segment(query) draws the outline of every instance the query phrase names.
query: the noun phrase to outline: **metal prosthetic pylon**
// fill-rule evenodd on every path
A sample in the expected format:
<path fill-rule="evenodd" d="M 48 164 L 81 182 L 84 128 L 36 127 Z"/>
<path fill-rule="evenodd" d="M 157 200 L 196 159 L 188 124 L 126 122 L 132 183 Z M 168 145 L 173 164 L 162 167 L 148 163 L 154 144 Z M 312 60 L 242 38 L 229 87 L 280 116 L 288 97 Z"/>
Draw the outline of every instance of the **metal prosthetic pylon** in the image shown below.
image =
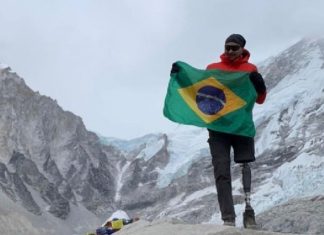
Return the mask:
<path fill-rule="evenodd" d="M 242 166 L 242 178 L 243 188 L 245 195 L 245 203 L 246 205 L 245 210 L 243 213 L 243 222 L 244 228 L 256 229 L 257 227 L 257 225 L 255 219 L 255 214 L 253 209 L 251 205 L 251 179 L 251 171 L 250 167 L 248 163 L 243 163 Z"/>

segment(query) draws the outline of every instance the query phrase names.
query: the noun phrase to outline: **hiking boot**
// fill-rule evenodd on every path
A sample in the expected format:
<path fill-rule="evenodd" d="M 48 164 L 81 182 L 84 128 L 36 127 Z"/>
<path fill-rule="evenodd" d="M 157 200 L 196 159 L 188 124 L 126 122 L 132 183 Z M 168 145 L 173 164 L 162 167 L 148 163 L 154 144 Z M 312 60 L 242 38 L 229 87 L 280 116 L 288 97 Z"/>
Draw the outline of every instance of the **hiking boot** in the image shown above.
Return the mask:
<path fill-rule="evenodd" d="M 245 209 L 245 212 L 243 212 L 243 222 L 244 228 L 255 229 L 257 229 L 257 223 L 256 225 L 254 210 L 253 211 L 252 207 L 250 207 Z"/>
<path fill-rule="evenodd" d="M 224 220 L 224 221 L 223 225 L 226 226 L 234 226 L 235 228 L 235 220 Z"/>

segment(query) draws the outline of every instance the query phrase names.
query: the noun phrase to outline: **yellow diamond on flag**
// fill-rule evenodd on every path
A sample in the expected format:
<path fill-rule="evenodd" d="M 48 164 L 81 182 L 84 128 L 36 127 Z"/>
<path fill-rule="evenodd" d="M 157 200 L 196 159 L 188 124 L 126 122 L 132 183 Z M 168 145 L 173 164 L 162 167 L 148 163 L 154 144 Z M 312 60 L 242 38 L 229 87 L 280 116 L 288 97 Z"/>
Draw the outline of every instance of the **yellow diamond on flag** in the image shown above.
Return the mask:
<path fill-rule="evenodd" d="M 243 107 L 246 103 L 243 99 L 238 96 L 227 87 L 214 78 L 210 77 L 187 87 L 178 89 L 178 91 L 184 100 L 195 113 L 206 123 L 210 123 L 234 111 Z"/>

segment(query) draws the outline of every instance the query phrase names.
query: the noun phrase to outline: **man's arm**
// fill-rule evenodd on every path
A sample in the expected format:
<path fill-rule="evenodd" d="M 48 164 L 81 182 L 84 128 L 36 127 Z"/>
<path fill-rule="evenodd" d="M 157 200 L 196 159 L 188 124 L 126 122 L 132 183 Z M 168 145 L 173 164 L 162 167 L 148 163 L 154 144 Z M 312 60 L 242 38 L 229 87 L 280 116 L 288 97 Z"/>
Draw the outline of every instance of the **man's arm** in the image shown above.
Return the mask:
<path fill-rule="evenodd" d="M 258 96 L 256 100 L 256 103 L 261 104 L 265 102 L 267 92 L 265 83 L 263 78 L 261 74 L 257 72 L 251 72 L 249 76 L 252 83 L 256 91 Z"/>

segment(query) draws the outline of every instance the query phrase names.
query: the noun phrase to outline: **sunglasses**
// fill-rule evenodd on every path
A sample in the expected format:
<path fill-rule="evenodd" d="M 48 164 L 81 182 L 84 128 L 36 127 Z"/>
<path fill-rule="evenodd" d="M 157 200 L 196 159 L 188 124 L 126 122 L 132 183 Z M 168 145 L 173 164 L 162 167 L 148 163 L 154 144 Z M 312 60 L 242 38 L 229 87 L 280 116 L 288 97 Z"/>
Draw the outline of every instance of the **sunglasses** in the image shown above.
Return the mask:
<path fill-rule="evenodd" d="M 225 50 L 228 51 L 233 50 L 231 51 L 236 51 L 240 49 L 242 47 L 238 45 L 225 45 Z"/>

